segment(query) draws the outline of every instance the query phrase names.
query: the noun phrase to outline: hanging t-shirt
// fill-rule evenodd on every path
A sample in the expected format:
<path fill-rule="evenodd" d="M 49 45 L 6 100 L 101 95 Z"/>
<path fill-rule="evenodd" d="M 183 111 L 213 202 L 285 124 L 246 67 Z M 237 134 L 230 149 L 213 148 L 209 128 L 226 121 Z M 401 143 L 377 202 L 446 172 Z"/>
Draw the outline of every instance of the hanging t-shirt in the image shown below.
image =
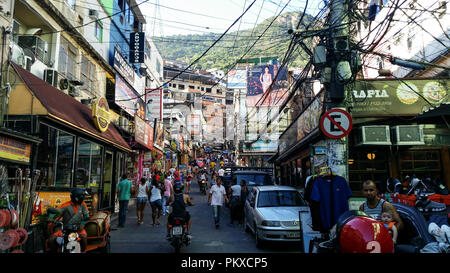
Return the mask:
<path fill-rule="evenodd" d="M 352 195 L 351 190 L 347 182 L 344 177 L 338 176 L 333 176 L 329 177 L 317 177 L 314 181 L 314 183 L 311 194 L 311 200 L 318 202 L 320 202 L 320 211 L 323 229 L 327 230 L 329 229 L 334 225 L 341 214 L 349 210 L 348 198 Z M 333 188 L 331 193 L 331 182 Z"/>

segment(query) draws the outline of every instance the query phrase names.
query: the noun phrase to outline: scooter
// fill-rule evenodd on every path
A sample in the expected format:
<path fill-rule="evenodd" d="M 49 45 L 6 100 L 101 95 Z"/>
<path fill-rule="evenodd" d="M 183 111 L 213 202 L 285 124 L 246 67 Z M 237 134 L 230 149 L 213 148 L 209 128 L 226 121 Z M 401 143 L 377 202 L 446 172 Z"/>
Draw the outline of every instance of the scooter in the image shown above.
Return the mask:
<path fill-rule="evenodd" d="M 188 246 L 190 243 L 190 239 L 187 235 L 187 223 L 186 223 L 184 218 L 175 217 L 174 219 L 174 223 L 173 224 L 169 224 L 169 232 L 170 236 L 168 240 L 169 240 L 171 245 L 175 248 L 175 253 L 180 253 L 181 247 L 183 245 Z"/>
<path fill-rule="evenodd" d="M 204 180 L 201 180 L 200 185 L 200 192 L 205 195 L 206 195 L 206 190 L 207 184 L 206 180 L 202 179 Z"/>

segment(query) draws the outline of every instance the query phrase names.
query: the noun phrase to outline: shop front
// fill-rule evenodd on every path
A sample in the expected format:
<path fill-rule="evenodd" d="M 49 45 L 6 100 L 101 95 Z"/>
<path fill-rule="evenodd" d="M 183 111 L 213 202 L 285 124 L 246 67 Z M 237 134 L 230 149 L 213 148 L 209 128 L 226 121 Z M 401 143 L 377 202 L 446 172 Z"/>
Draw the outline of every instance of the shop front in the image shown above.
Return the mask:
<path fill-rule="evenodd" d="M 316 154 L 315 144 L 319 142 L 321 136 L 319 126 L 320 117 L 324 109 L 324 91 L 320 91 L 310 102 L 299 115 L 282 134 L 279 139 L 278 151 L 279 156 L 273 160 L 278 169 L 279 166 L 281 178 L 280 184 L 298 187 L 304 187 L 307 177 L 315 172 L 314 164 L 327 164 L 323 157 L 318 158 L 319 154 Z M 318 161 L 325 161 L 321 163 Z"/>
<path fill-rule="evenodd" d="M 354 102 L 352 113 L 355 126 L 349 138 L 349 180 L 351 188 L 356 194 L 360 194 L 361 182 L 370 179 L 376 182 L 383 189 L 388 178 L 404 180 L 407 176 L 411 177 L 415 176 L 421 179 L 429 178 L 440 181 L 445 185 L 450 186 L 450 174 L 446 167 L 450 165 L 449 151 L 450 141 L 450 130 L 448 121 L 450 111 L 445 111 L 448 107 L 448 92 L 446 87 L 450 83 L 448 79 L 412 79 L 403 81 L 393 80 L 374 80 L 358 81 L 352 91 Z"/>
<path fill-rule="evenodd" d="M 119 132 L 111 123 L 108 104 L 104 98 L 98 99 L 91 109 L 78 101 L 20 67 L 12 64 L 18 80 L 23 82 L 14 86 L 11 92 L 9 109 L 8 126 L 17 130 L 26 130 L 30 134 L 43 139 L 38 147 L 36 157 L 31 167 L 40 171 L 40 176 L 36 184 L 37 197 L 35 208 L 35 214 L 44 213 L 49 205 L 55 206 L 70 199 L 70 192 L 74 187 L 86 188 L 90 195 L 87 199 L 88 206 L 92 213 L 98 210 L 109 210 L 114 213 L 116 186 L 121 175 L 126 172 L 126 160 L 131 149 Z"/>

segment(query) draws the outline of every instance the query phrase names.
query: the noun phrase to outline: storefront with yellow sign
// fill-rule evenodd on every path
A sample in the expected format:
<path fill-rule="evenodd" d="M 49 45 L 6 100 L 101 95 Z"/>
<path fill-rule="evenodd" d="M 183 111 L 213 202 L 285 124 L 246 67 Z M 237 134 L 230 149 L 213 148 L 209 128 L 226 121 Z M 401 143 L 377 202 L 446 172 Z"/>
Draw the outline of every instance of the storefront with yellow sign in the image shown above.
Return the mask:
<path fill-rule="evenodd" d="M 35 207 L 35 215 L 39 210 L 39 205 L 43 211 L 47 206 L 65 199 L 54 197 L 62 195 L 66 196 L 74 187 L 86 188 L 89 193 L 90 207 L 92 213 L 98 210 L 108 210 L 114 212 L 116 186 L 119 181 L 120 176 L 126 172 L 126 160 L 132 149 L 112 122 L 118 115 L 111 111 L 105 98 L 99 98 L 89 107 L 81 103 L 74 98 L 62 92 L 19 66 L 13 65 L 14 71 L 22 84 L 15 85 L 10 94 L 8 117 L 8 126 L 13 129 L 26 129 L 28 133 L 43 140 L 37 147 L 36 156 L 30 163 L 31 167 L 40 171 L 40 176 L 36 183 L 36 192 L 39 192 L 39 203 Z M 0 155 L 27 161 L 28 147 L 10 141 L 15 147 L 0 147 Z"/>

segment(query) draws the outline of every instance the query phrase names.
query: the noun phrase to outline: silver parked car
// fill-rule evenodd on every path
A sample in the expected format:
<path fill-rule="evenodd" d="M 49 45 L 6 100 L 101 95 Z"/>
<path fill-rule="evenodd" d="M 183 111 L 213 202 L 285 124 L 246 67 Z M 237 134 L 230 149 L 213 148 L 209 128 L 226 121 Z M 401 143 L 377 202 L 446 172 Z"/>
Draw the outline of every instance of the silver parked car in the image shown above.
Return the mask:
<path fill-rule="evenodd" d="M 255 186 L 248 195 L 246 201 L 244 211 L 245 211 L 244 224 L 246 231 L 252 230 L 255 235 L 257 248 L 261 246 L 262 241 L 292 241 L 294 242 L 302 240 L 300 231 L 299 212 L 301 207 L 307 207 L 307 203 L 303 199 L 299 192 L 295 188 L 287 186 L 270 186 Z"/>

